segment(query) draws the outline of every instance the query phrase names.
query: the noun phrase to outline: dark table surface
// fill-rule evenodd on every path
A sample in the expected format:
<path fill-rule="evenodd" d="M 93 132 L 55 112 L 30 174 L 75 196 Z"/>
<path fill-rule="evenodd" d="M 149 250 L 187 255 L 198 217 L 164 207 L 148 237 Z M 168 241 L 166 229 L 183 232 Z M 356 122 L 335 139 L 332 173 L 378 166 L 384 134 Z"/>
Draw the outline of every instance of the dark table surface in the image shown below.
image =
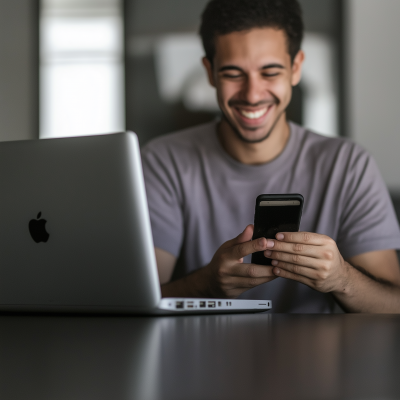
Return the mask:
<path fill-rule="evenodd" d="M 400 315 L 284 315 L 263 313 L 251 314 L 165 317 L 36 315 L 0 314 L 0 399 L 55 399 L 59 400 L 122 399 L 171 399 L 175 400 L 206 399 L 355 399 L 400 399 Z"/>

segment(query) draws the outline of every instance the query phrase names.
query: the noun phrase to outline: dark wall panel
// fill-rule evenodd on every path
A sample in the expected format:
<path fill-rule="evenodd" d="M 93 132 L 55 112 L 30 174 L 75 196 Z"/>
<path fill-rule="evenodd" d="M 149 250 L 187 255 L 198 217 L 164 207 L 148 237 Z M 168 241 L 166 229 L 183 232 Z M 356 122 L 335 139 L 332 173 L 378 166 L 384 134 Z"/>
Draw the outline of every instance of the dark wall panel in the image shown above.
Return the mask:
<path fill-rule="evenodd" d="M 38 61 L 39 47 L 38 42 L 39 23 L 38 0 L 0 0 L 0 141 L 38 138 L 38 116 L 39 112 L 38 99 Z"/>

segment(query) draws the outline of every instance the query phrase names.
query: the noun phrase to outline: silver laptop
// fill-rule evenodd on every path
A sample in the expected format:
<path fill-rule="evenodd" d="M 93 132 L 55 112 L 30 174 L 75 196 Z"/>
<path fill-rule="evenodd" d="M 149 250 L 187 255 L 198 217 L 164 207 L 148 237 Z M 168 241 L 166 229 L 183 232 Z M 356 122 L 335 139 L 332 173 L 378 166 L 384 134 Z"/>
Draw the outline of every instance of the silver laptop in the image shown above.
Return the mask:
<path fill-rule="evenodd" d="M 235 312 L 253 312 L 269 310 L 272 305 L 271 301 L 194 298 L 161 298 L 160 288 L 154 250 L 137 137 L 131 132 L 106 135 L 0 143 L 0 310 L 21 311 L 121 312 L 149 314 Z"/>

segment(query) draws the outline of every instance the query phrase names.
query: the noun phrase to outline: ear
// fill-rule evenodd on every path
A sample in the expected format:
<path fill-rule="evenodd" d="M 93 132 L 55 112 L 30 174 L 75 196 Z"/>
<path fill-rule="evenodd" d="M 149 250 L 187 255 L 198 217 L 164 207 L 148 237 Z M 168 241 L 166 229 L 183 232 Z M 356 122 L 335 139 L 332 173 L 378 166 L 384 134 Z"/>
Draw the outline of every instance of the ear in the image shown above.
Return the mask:
<path fill-rule="evenodd" d="M 211 86 L 215 87 L 215 83 L 213 73 L 213 68 L 208 58 L 204 57 L 202 58 L 202 62 L 206 70 L 208 77 L 209 82 Z"/>
<path fill-rule="evenodd" d="M 291 86 L 295 86 L 300 82 L 302 70 L 302 66 L 305 58 L 305 53 L 301 50 L 299 50 L 299 51 L 296 55 L 293 61 L 292 68 Z"/>

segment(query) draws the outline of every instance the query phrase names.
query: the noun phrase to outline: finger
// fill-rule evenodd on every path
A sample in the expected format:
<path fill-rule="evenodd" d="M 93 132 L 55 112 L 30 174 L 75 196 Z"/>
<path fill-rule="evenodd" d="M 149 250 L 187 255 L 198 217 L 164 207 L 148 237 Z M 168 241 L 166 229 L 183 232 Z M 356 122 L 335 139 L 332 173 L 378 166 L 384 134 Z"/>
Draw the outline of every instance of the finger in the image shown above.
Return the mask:
<path fill-rule="evenodd" d="M 312 245 L 308 245 L 301 243 L 289 243 L 277 240 L 272 240 L 272 246 L 268 246 L 268 249 L 265 253 L 265 256 L 271 258 L 270 254 L 268 250 L 271 252 L 271 254 L 275 252 L 281 252 L 315 258 L 321 258 L 320 256 L 321 246 Z"/>
<path fill-rule="evenodd" d="M 266 250 L 264 253 L 267 257 L 280 262 L 284 262 L 296 265 L 304 266 L 313 269 L 318 269 L 321 264 L 321 260 L 311 257 L 295 254 L 282 252 L 272 251 L 270 255 Z"/>
<path fill-rule="evenodd" d="M 273 266 L 265 266 L 257 264 L 248 263 L 244 264 L 240 264 L 238 263 L 229 268 L 229 275 L 233 277 L 260 278 L 272 277 L 275 276 L 272 272 Z"/>
<path fill-rule="evenodd" d="M 286 279 L 290 279 L 304 284 L 310 287 L 312 287 L 314 282 L 310 279 L 302 275 L 299 275 L 289 271 L 287 271 L 278 267 L 273 268 L 273 272 L 277 277 L 281 277 Z"/>
<path fill-rule="evenodd" d="M 298 243 L 312 245 L 316 246 L 323 245 L 326 243 L 327 236 L 315 233 L 305 232 L 281 232 L 276 234 L 276 239 L 280 241 L 288 242 L 293 243 Z"/>
<path fill-rule="evenodd" d="M 281 261 L 273 260 L 272 262 L 274 269 L 273 267 L 273 271 L 274 275 L 277 268 L 285 272 L 288 272 L 294 274 L 294 275 L 304 277 L 312 280 L 316 280 L 318 278 L 318 274 L 319 274 L 318 270 L 304 266 L 296 264 L 289 263 Z"/>
<path fill-rule="evenodd" d="M 231 258 L 237 260 L 242 258 L 255 252 L 262 251 L 266 250 L 268 246 L 273 241 L 270 239 L 266 239 L 264 237 L 242 243 L 237 244 L 228 249 L 229 254 Z"/>
<path fill-rule="evenodd" d="M 237 237 L 227 241 L 220 248 L 222 249 L 229 248 L 237 244 L 247 242 L 251 240 L 253 235 L 254 228 L 254 224 L 249 224 L 244 230 L 244 231 L 237 236 Z"/>
<path fill-rule="evenodd" d="M 269 277 L 259 278 L 255 278 L 237 277 L 233 277 L 228 281 L 225 283 L 228 285 L 232 288 L 236 288 L 249 289 L 271 281 L 277 278 L 278 277 L 273 274 Z"/>

